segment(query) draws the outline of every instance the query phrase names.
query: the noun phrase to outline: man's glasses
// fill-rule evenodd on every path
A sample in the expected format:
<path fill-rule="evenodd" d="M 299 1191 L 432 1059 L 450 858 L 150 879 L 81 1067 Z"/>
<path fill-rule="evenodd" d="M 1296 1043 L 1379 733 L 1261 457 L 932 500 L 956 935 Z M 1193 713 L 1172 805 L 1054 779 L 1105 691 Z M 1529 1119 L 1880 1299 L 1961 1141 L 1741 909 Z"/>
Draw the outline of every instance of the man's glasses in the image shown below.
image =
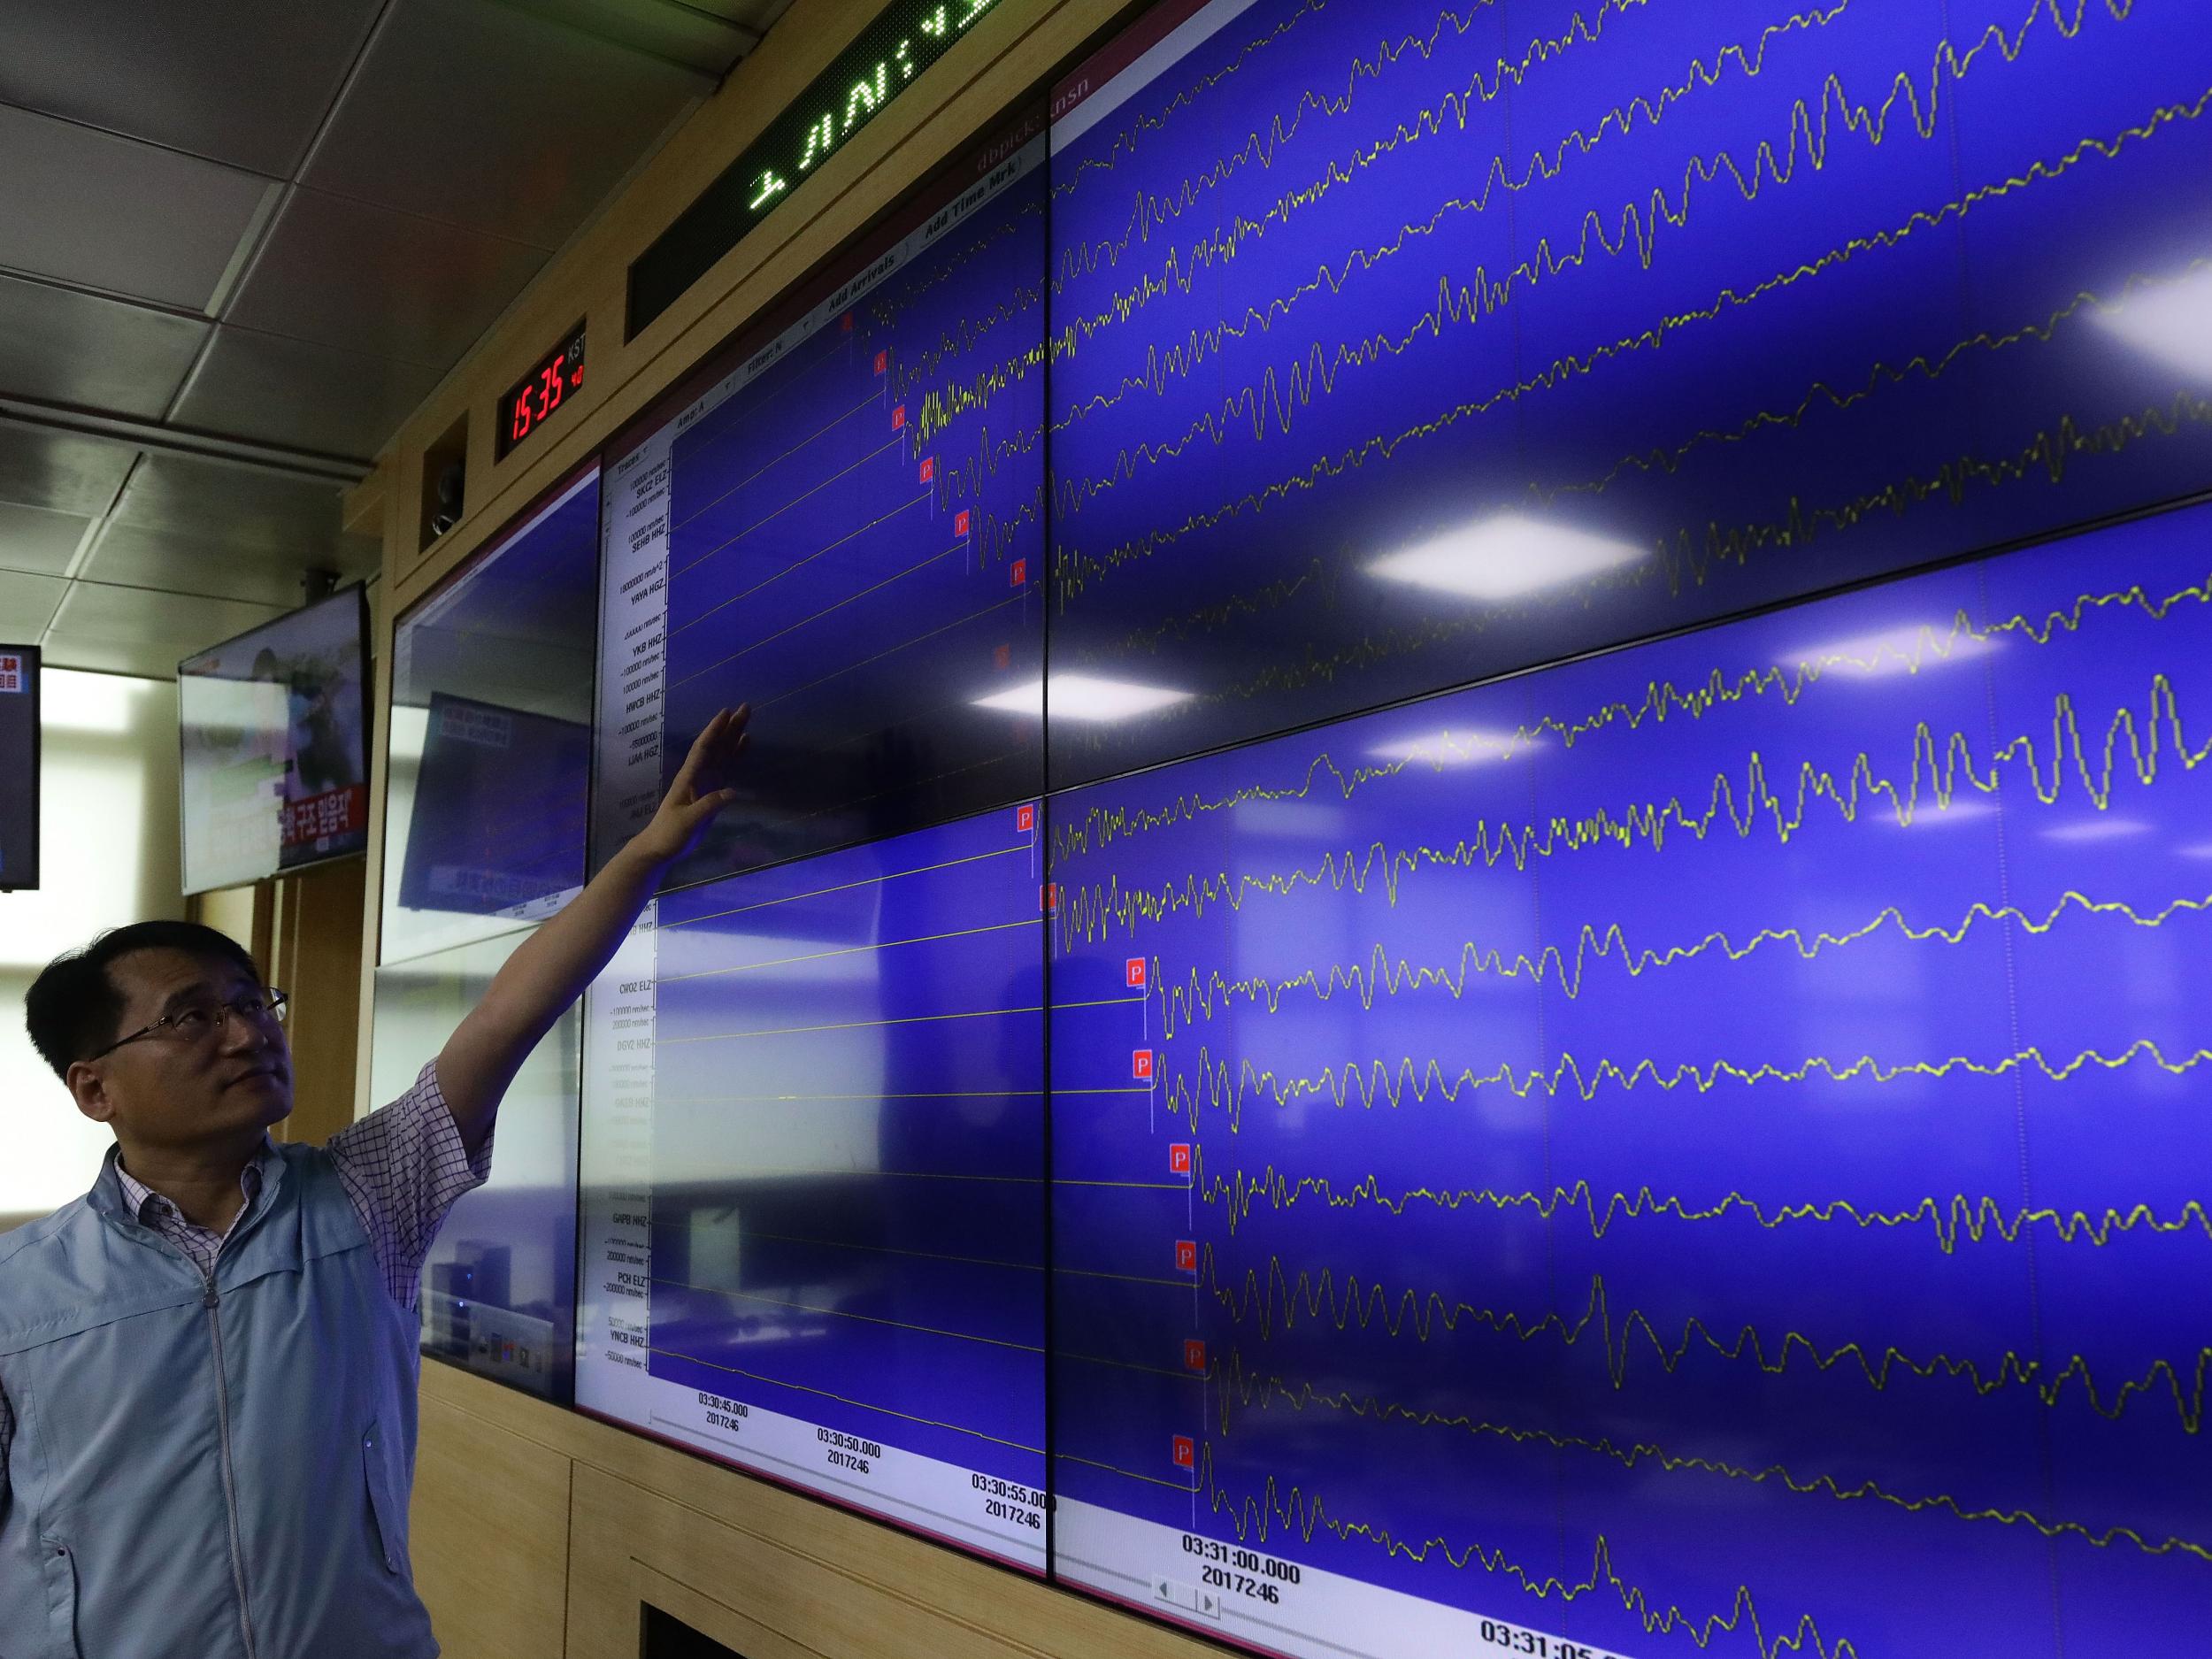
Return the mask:
<path fill-rule="evenodd" d="M 208 1000 L 186 1006 L 122 1038 L 86 1058 L 95 1061 L 123 1046 L 165 1033 L 189 1044 L 210 1041 L 222 1029 L 227 1017 L 234 1012 L 244 1020 L 265 1028 L 283 1022 L 289 1000 L 282 990 L 272 988 L 247 993 L 228 1001 Z"/>

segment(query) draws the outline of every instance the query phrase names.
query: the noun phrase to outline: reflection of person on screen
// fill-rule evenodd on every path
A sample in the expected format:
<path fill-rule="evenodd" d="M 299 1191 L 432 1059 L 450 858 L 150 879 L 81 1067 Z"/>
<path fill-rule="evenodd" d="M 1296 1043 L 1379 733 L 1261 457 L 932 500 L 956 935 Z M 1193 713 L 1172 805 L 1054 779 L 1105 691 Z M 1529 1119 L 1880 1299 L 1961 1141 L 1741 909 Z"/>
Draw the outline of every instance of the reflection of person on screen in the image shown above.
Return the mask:
<path fill-rule="evenodd" d="M 523 1061 L 613 956 L 671 864 L 691 849 L 733 795 L 722 784 L 744 744 L 745 710 L 710 721 L 652 818 L 566 908 L 523 941 L 405 1095 L 318 1147 L 269 1140 L 294 1105 L 282 999 L 237 943 L 199 924 L 158 921 L 112 931 L 42 971 L 24 1000 L 28 1033 L 84 1116 L 116 1137 L 89 1194 L 0 1239 L 0 1641 L 12 1655 L 26 1632 L 51 1632 L 35 1649 L 133 1659 L 200 1659 L 217 1652 L 427 1659 L 439 1650 L 411 1576 L 404 1521 L 413 1465 L 420 1267 L 451 1203 L 488 1177 L 495 1117 Z"/>
<path fill-rule="evenodd" d="M 337 709 L 346 683 L 342 673 L 296 672 L 288 689 L 295 771 L 303 793 L 311 795 L 353 787 L 362 782 L 357 764 L 357 744 L 352 741 Z"/>
<path fill-rule="evenodd" d="M 295 803 L 362 783 L 357 724 L 341 714 L 341 706 L 359 702 L 344 695 L 354 680 L 343 664 L 322 661 L 311 653 L 287 659 L 265 646 L 257 655 L 249 678 L 280 687 L 285 697 L 282 729 L 273 734 L 286 768 L 285 795 Z"/>

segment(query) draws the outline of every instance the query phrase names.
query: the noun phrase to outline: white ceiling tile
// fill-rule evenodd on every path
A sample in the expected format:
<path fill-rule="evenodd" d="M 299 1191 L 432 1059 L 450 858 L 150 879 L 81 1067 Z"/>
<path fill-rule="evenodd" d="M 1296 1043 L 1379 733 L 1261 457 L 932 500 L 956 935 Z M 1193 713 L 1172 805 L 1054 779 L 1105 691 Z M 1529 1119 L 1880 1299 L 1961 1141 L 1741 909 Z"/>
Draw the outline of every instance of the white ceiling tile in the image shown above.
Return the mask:
<path fill-rule="evenodd" d="M 112 504 L 139 453 L 134 446 L 0 419 L 0 501 L 91 517 L 105 513 Z"/>
<path fill-rule="evenodd" d="M 4 0 L 6 49 L 0 52 L 0 100 L 155 142 L 274 177 L 292 176 L 382 0 L 223 0 L 219 5 L 180 4 L 175 0 Z"/>
<path fill-rule="evenodd" d="M 444 370 L 470 349 L 546 261 L 546 253 L 517 242 L 302 188 L 294 189 L 233 305 L 227 319 L 252 327 L 361 354 L 397 358 Z"/>
<path fill-rule="evenodd" d="M 0 104 L 0 266 L 192 311 L 206 307 L 266 190 L 268 180 L 221 165 Z"/>
<path fill-rule="evenodd" d="M 497 4 L 579 31 L 599 39 L 689 69 L 709 82 L 700 89 L 707 92 L 758 42 L 759 31 L 728 13 L 729 6 L 702 4 L 640 4 L 640 0 L 493 0 Z"/>
<path fill-rule="evenodd" d="M 336 485 L 213 459 L 150 451 L 132 474 L 112 516 L 120 521 L 152 527 L 225 537 L 256 548 L 318 549 L 334 542 L 341 531 L 342 488 Z"/>
<path fill-rule="evenodd" d="M 183 426 L 365 460 L 377 455 L 394 432 L 433 391 L 442 372 L 437 368 L 389 358 L 379 358 L 226 324 L 219 327 L 175 407 L 175 420 Z"/>
<path fill-rule="evenodd" d="M 487 0 L 401 0 L 383 26 L 335 112 L 302 180 L 318 188 L 551 250 L 557 249 L 689 103 L 711 89 L 711 82 L 691 72 Z"/>
<path fill-rule="evenodd" d="M 83 517 L 0 501 L 0 571 L 64 573 L 92 519 Z"/>
<path fill-rule="evenodd" d="M 247 601 L 289 608 L 303 602 L 302 578 L 311 569 L 330 570 L 347 579 L 368 575 L 378 563 L 379 545 L 372 539 L 342 536 L 318 545 L 303 541 L 284 549 L 256 547 L 226 535 L 150 527 L 111 519 L 102 529 L 82 571 L 88 580 L 164 589 L 173 593 Z"/>
<path fill-rule="evenodd" d="M 0 570 L 0 641 L 19 644 L 37 644 L 68 585 L 58 577 Z"/>
<path fill-rule="evenodd" d="M 149 419 L 165 414 L 212 325 L 42 283 L 0 275 L 0 390 L 33 399 Z"/>
<path fill-rule="evenodd" d="M 81 580 L 73 583 L 49 629 L 48 655 L 53 664 L 173 677 L 177 662 L 281 614 L 289 607 L 103 585 Z"/>

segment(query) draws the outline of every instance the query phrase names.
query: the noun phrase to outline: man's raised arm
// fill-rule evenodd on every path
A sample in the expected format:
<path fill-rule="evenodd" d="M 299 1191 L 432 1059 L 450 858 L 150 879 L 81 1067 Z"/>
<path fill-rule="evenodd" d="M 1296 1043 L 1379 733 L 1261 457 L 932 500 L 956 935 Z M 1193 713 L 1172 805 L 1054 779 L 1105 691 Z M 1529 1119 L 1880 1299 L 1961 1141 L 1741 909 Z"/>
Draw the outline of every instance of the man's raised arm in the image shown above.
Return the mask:
<path fill-rule="evenodd" d="M 733 795 L 723 785 L 744 745 L 749 708 L 719 711 L 697 738 L 652 821 L 624 847 L 567 906 L 526 939 L 494 979 L 482 999 L 453 1033 L 436 1060 L 438 1083 L 472 1157 L 489 1133 L 498 1106 L 523 1060 L 607 964 L 651 896 L 665 867 L 688 852 Z"/>

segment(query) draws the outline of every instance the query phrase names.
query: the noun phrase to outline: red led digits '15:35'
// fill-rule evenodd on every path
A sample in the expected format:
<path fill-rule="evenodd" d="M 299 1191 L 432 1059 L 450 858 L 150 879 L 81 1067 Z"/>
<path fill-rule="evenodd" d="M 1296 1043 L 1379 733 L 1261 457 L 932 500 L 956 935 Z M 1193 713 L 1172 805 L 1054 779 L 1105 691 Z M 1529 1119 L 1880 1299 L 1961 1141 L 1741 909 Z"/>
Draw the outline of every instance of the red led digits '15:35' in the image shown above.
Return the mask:
<path fill-rule="evenodd" d="M 583 385 L 586 337 L 584 326 L 580 323 L 505 394 L 500 403 L 498 431 L 498 455 L 502 458 L 534 433 Z"/>

